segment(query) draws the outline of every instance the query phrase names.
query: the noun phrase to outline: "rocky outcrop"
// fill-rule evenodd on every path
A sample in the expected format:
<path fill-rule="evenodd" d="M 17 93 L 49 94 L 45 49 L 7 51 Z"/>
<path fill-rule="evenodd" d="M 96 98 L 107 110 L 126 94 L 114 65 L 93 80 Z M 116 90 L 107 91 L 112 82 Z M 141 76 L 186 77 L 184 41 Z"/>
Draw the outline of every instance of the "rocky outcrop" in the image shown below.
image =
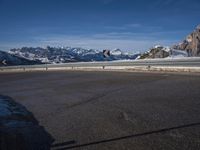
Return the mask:
<path fill-rule="evenodd" d="M 164 58 L 169 56 L 170 54 L 169 49 L 167 48 L 165 48 L 161 46 L 154 46 L 156 47 L 152 48 L 151 49 L 140 56 L 140 59 L 153 58 Z"/>
<path fill-rule="evenodd" d="M 184 41 L 177 45 L 174 45 L 173 47 L 174 49 L 183 50 L 187 52 L 188 54 L 188 56 L 200 56 L 200 25 L 198 25 L 194 31 L 190 34 L 188 35 Z"/>

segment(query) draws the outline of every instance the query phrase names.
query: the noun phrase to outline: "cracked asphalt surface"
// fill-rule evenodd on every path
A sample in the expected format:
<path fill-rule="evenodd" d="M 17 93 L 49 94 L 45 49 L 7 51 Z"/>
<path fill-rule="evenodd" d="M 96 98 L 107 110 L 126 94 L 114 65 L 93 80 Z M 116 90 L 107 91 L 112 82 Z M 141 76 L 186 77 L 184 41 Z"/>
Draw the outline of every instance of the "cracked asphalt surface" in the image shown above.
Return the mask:
<path fill-rule="evenodd" d="M 63 149 L 110 150 L 191 150 L 195 150 L 200 149 L 200 75 L 188 74 L 152 73 L 120 72 L 80 71 L 52 71 L 50 72 L 36 72 L 14 73 L 4 73 L 0 74 L 0 94 L 9 96 L 28 109 L 45 129 L 55 140 L 53 150 Z"/>

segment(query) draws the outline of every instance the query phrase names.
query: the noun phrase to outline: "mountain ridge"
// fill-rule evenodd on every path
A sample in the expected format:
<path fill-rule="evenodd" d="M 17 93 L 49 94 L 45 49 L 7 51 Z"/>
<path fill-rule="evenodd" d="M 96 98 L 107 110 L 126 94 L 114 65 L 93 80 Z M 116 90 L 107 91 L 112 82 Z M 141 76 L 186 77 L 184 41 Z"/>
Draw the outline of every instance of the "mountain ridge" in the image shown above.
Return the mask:
<path fill-rule="evenodd" d="M 46 63 L 53 64 L 59 63 L 80 62 L 87 62 L 102 61 L 125 60 L 156 58 L 177 57 L 181 57 L 200 56 L 200 25 L 198 25 L 192 33 L 187 36 L 185 40 L 180 43 L 176 45 L 172 45 L 171 47 L 166 47 L 159 45 L 154 46 L 147 51 L 143 53 L 136 53 L 124 52 L 119 49 L 110 50 L 111 57 L 104 58 L 103 51 L 92 49 L 86 49 L 78 47 L 55 47 L 47 46 L 46 48 L 38 47 L 29 47 L 15 48 L 11 49 L 7 52 L 3 51 L 0 51 L 0 66 L 11 65 L 29 65 Z"/>
<path fill-rule="evenodd" d="M 120 49 L 111 50 L 111 56 L 108 58 L 104 58 L 103 53 L 103 52 L 98 50 L 92 49 L 75 48 L 69 47 L 53 47 L 47 46 L 46 48 L 36 47 L 24 47 L 16 49 L 12 49 L 8 52 L 11 54 L 25 58 L 31 60 L 38 60 L 44 63 L 61 63 L 76 62 L 105 61 L 119 60 L 130 59 L 134 59 L 140 54 L 131 54 L 122 52 Z"/>

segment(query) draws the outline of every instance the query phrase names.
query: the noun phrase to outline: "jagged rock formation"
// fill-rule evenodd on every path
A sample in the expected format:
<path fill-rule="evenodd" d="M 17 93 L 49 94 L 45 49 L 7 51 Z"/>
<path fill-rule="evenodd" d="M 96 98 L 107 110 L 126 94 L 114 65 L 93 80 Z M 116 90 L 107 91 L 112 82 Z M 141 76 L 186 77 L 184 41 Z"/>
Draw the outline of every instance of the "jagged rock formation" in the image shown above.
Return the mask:
<path fill-rule="evenodd" d="M 200 56 L 200 25 L 198 25 L 194 31 L 189 35 L 188 35 L 184 41 L 177 45 L 175 45 L 170 48 L 164 47 L 159 45 L 152 48 L 151 49 L 140 56 L 140 59 L 151 58 L 159 58 L 172 57 L 176 56 L 181 57 Z"/>
<path fill-rule="evenodd" d="M 140 56 L 140 59 L 151 58 L 164 58 L 169 56 L 170 54 L 170 49 L 169 48 L 165 48 L 162 46 L 156 46 L 152 48 L 151 49 Z"/>
<path fill-rule="evenodd" d="M 188 54 L 188 56 L 200 56 L 200 25 L 198 25 L 194 31 L 190 34 L 188 35 L 184 41 L 177 45 L 174 45 L 173 47 L 174 49 L 183 50 L 187 52 Z"/>

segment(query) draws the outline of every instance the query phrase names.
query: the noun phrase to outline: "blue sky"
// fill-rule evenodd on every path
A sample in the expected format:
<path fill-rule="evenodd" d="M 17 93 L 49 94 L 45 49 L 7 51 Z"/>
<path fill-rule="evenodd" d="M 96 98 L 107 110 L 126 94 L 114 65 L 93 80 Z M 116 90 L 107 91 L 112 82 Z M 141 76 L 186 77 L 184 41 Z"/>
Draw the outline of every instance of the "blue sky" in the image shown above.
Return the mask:
<path fill-rule="evenodd" d="M 143 51 L 151 47 L 156 44 L 169 45 L 179 42 L 197 26 L 200 22 L 200 0 L 0 0 L 0 50 L 7 50 L 14 47 L 31 46 L 65 46 L 101 49 L 107 48 L 110 49 L 119 48 L 128 51 Z"/>

